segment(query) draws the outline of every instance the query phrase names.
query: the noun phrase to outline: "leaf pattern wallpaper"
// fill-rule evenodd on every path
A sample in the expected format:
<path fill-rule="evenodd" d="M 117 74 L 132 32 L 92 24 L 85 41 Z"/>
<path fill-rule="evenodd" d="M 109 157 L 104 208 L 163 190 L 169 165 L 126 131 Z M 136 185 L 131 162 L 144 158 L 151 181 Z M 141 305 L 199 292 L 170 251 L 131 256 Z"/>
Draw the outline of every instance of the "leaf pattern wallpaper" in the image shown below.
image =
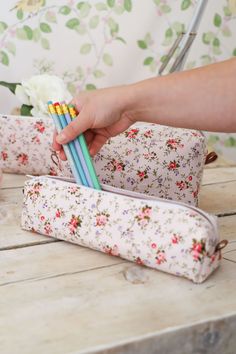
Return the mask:
<path fill-rule="evenodd" d="M 100 0 L 89 1 L 67 0 L 10 0 L 0 4 L 0 80 L 11 82 L 18 82 L 29 77 L 34 74 L 45 73 L 55 74 L 63 78 L 72 94 L 80 90 L 88 90 L 120 84 L 130 83 L 156 75 L 169 49 L 177 37 L 188 25 L 198 0 Z M 186 61 L 185 68 L 192 68 L 236 56 L 236 0 L 209 0 L 197 36 Z M 223 159 L 236 163 L 236 134 L 209 134 L 209 146 L 223 155 Z M 15 97 L 1 86 L 0 113 L 10 113 L 18 104 Z"/>

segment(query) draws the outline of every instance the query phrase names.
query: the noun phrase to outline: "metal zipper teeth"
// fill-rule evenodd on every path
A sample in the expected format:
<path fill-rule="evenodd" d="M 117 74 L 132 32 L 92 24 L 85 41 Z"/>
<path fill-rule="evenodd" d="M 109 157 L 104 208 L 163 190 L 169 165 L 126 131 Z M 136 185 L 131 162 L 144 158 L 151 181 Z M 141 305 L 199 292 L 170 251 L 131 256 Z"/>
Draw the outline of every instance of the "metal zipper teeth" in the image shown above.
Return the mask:
<path fill-rule="evenodd" d="M 106 185 L 105 184 L 101 184 L 102 190 L 102 192 L 123 195 L 127 197 L 132 197 L 141 200 L 150 200 L 157 201 L 164 204 L 170 204 L 183 207 L 192 210 L 196 212 L 206 219 L 211 225 L 215 231 L 216 235 L 218 235 L 218 231 L 216 226 L 215 224 L 209 216 L 209 215 L 200 209 L 196 207 L 186 204 L 182 202 L 177 202 L 172 200 L 168 200 L 157 197 L 144 195 L 143 194 L 138 192 L 130 191 L 115 187 Z M 75 184 L 75 180 L 72 178 L 53 176 L 48 175 L 36 177 L 34 176 L 28 175 L 26 176 L 32 179 L 33 178 L 38 178 L 36 179 L 45 178 L 52 179 L 62 181 L 62 182 L 73 183 Z M 85 188 L 91 189 L 90 187 L 82 186 Z"/>

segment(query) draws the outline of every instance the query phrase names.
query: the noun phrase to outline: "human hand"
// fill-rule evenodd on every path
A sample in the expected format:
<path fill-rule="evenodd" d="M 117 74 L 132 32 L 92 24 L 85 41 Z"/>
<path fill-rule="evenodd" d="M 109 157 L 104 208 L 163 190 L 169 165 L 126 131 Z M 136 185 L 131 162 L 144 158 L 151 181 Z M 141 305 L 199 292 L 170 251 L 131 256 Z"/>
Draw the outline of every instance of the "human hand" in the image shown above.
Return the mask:
<path fill-rule="evenodd" d="M 53 140 L 53 149 L 59 152 L 59 155 L 62 160 L 66 160 L 66 158 L 62 145 L 74 139 L 82 133 L 84 133 L 88 146 L 91 155 L 94 156 L 109 138 L 115 136 L 124 131 L 131 125 L 134 123 L 127 110 L 130 91 L 126 86 L 98 90 L 90 92 L 83 92 L 76 96 L 71 102 L 79 113 L 78 115 L 59 135 L 55 132 Z"/>

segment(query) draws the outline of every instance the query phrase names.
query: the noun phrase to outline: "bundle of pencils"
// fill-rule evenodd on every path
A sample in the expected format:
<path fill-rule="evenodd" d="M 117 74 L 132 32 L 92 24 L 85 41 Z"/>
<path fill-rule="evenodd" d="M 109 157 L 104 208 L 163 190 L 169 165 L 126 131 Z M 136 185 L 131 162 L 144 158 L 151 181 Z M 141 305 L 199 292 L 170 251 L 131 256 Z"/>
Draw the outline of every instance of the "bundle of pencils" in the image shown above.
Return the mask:
<path fill-rule="evenodd" d="M 92 160 L 88 150 L 86 142 L 83 133 L 74 140 L 63 146 L 65 153 L 70 165 L 73 174 L 75 179 L 78 184 L 93 188 L 100 190 L 101 188 L 100 184 L 96 175 Z M 54 121 L 55 126 L 58 134 L 76 117 L 76 112 L 74 106 L 65 104 L 65 102 L 59 103 L 54 103 L 50 101 L 48 103 L 48 110 L 50 114 Z"/>

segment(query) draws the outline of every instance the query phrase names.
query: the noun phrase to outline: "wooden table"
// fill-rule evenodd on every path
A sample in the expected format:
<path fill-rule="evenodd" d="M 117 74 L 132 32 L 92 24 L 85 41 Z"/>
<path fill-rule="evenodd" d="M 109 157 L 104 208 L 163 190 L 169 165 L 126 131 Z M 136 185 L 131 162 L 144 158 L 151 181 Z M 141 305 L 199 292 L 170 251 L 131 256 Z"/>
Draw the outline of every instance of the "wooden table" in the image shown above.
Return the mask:
<path fill-rule="evenodd" d="M 190 281 L 138 266 L 126 261 L 84 248 L 21 230 L 20 219 L 22 196 L 22 189 L 25 177 L 14 175 L 4 175 L 4 181 L 0 195 L 0 353 L 8 354 L 101 353 L 189 354 L 193 353 L 236 354 L 236 251 L 236 241 L 230 243 L 224 251 L 224 259 L 221 267 L 203 284 L 195 285 Z M 219 226 L 222 239 L 236 240 L 236 167 L 218 167 L 205 170 L 200 207 L 207 211 L 219 215 Z"/>

